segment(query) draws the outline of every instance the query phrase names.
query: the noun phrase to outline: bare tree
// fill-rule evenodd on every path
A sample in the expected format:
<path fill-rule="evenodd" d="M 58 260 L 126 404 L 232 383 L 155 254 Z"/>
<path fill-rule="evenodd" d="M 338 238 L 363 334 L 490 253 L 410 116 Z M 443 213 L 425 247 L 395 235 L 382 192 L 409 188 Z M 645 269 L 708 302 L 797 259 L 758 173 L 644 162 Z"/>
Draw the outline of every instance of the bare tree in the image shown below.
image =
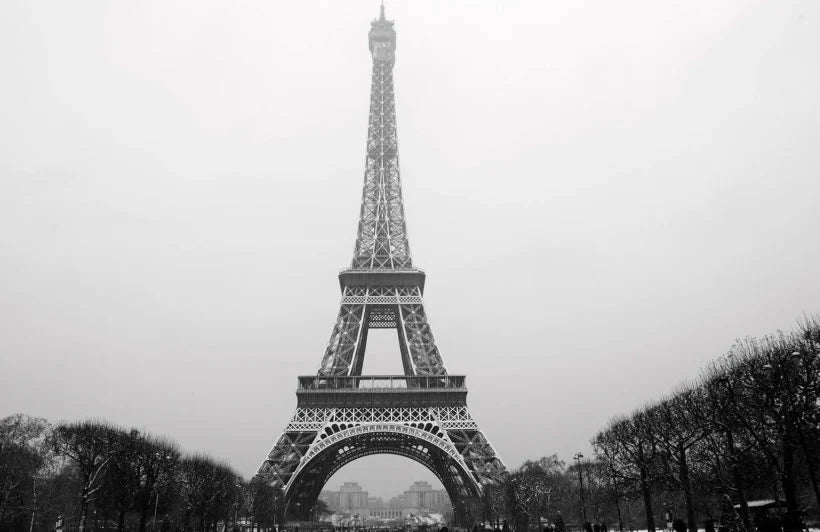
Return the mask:
<path fill-rule="evenodd" d="M 482 505 L 487 518 L 490 523 L 495 523 L 495 528 L 500 530 L 500 519 L 505 510 L 505 506 L 504 487 L 502 483 L 485 485 L 482 494 Z"/>
<path fill-rule="evenodd" d="M 625 466 L 620 459 L 617 442 L 612 438 L 612 434 L 608 432 L 600 432 L 592 441 L 593 449 L 596 457 L 600 465 L 600 472 L 608 487 L 617 513 L 619 531 L 623 531 L 623 518 L 620 503 L 621 499 L 624 494 L 624 487 L 629 483 L 628 467 Z"/>
<path fill-rule="evenodd" d="M 119 430 L 111 425 L 103 422 L 95 421 L 59 424 L 53 431 L 53 445 L 56 453 L 71 460 L 76 467 L 81 480 L 79 531 L 85 532 L 89 504 L 96 499 L 105 472 L 115 453 Z"/>
<path fill-rule="evenodd" d="M 181 455 L 175 443 L 148 435 L 138 435 L 133 452 L 129 458 L 133 468 L 137 474 L 138 481 L 134 498 L 134 507 L 139 515 L 139 532 L 145 532 L 148 516 L 152 509 L 156 510 L 162 490 L 174 480 L 177 466 Z"/>
<path fill-rule="evenodd" d="M 134 459 L 140 434 L 136 429 L 127 433 L 118 431 L 114 436 L 117 441 L 113 450 L 113 455 L 107 466 L 95 505 L 114 512 L 116 516 L 118 530 L 123 531 L 126 525 L 125 521 L 127 512 L 133 508 L 135 495 L 138 490 L 140 482 L 140 472 L 135 468 Z"/>
<path fill-rule="evenodd" d="M 652 500 L 653 471 L 651 466 L 655 452 L 655 448 L 650 425 L 647 415 L 642 411 L 638 411 L 629 417 L 617 418 L 611 421 L 607 428 L 596 436 L 593 440 L 601 447 L 607 449 L 605 459 L 611 461 L 613 470 L 622 481 L 636 485 L 643 499 L 647 531 L 654 532 L 655 528 Z"/>
<path fill-rule="evenodd" d="M 702 404 L 693 413 L 699 423 L 708 429 L 708 434 L 704 441 L 708 456 L 714 464 L 715 477 L 722 486 L 735 494 L 740 506 L 743 525 L 748 531 L 750 525 L 750 517 L 746 492 L 746 484 L 741 463 L 741 455 L 748 450 L 750 439 L 744 432 L 741 420 L 736 418 L 737 392 L 738 381 L 732 377 L 733 366 L 723 357 L 707 367 L 702 374 L 701 387 L 704 391 Z M 722 471 L 724 463 L 729 473 L 729 480 L 724 482 Z"/>
<path fill-rule="evenodd" d="M 806 403 L 798 396 L 800 392 L 794 385 L 794 367 L 791 356 L 794 346 L 792 340 L 781 333 L 776 336 L 766 337 L 760 340 L 748 339 L 736 345 L 733 354 L 734 363 L 728 378 L 736 383 L 731 412 L 735 420 L 765 458 L 771 469 L 776 475 L 783 492 L 790 520 L 789 528 L 799 527 L 799 514 L 796 469 L 796 463 L 802 430 L 800 426 L 805 413 L 800 411 L 799 405 Z"/>
<path fill-rule="evenodd" d="M 252 492 L 253 502 L 252 504 L 254 521 L 258 526 L 268 528 L 273 527 L 279 520 L 281 523 L 281 516 L 283 508 L 283 497 L 282 490 L 274 487 L 269 484 L 261 477 L 255 476 L 248 485 Z"/>
<path fill-rule="evenodd" d="M 33 483 L 34 479 L 38 473 L 49 461 L 49 455 L 46 440 L 50 430 L 49 424 L 43 418 L 34 418 L 19 413 L 0 420 L 0 523 L 2 523 L 7 513 L 12 498 L 22 499 L 19 492 L 25 488 L 36 489 Z"/>
<path fill-rule="evenodd" d="M 690 473 L 691 465 L 687 454 L 689 450 L 708 435 L 708 427 L 700 423 L 695 413 L 703 408 L 703 390 L 699 387 L 685 384 L 672 396 L 647 410 L 646 417 L 651 426 L 649 433 L 660 450 L 659 457 L 663 468 L 664 478 L 671 484 L 680 489 L 683 494 L 686 511 L 688 528 L 692 532 L 697 532 L 697 526 Z"/>
<path fill-rule="evenodd" d="M 208 457 L 199 455 L 185 458 L 180 462 L 178 475 L 184 503 L 187 509 L 199 519 L 199 532 L 204 532 L 208 523 L 215 523 L 221 518 L 226 518 L 233 504 L 239 500 L 240 478 L 229 466 L 218 463 Z"/>
<path fill-rule="evenodd" d="M 797 428 L 798 436 L 805 459 L 817 506 L 820 510 L 820 483 L 818 479 L 820 463 L 820 406 L 820 317 L 804 317 L 799 323 L 798 332 L 791 337 L 794 344 L 790 358 L 793 366 L 794 385 L 796 389 L 795 407 L 798 411 Z"/>

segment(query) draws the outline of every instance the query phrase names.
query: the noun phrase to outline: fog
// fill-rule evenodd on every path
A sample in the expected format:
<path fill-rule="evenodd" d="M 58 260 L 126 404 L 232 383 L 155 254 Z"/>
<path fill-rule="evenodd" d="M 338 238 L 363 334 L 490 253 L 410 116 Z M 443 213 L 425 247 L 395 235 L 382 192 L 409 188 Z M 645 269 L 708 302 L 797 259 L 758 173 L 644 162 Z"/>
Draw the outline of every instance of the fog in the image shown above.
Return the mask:
<path fill-rule="evenodd" d="M 820 2 L 514 2 L 395 1 L 385 4 L 398 35 L 395 81 L 404 197 L 413 262 L 428 273 L 424 303 L 448 371 L 467 375 L 470 409 L 508 467 L 553 452 L 568 460 L 612 417 L 664 395 L 741 337 L 789 329 L 803 313 L 818 313 L 820 198 Z M 295 409 L 296 376 L 315 373 L 336 316 L 340 296 L 336 273 L 351 261 L 361 190 L 370 84 L 369 22 L 378 15 L 378 2 L 158 1 L 138 2 L 5 0 L 0 9 L 0 417 L 19 411 L 51 419 L 99 418 L 167 435 L 187 450 L 209 452 L 249 476 L 255 472 Z M 374 495 L 395 495 L 427 473 L 408 461 L 374 459 L 349 465 L 331 481 L 357 480 Z M 369 344 L 364 372 L 397 371 L 398 347 L 381 338 Z"/>

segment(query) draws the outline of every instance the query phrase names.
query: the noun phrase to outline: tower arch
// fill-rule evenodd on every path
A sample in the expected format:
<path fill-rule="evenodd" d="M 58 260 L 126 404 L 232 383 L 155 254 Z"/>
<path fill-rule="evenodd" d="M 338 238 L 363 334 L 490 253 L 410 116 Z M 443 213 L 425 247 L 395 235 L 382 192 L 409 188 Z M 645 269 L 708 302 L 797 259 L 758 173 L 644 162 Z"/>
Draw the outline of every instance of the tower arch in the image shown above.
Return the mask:
<path fill-rule="evenodd" d="M 334 474 L 344 466 L 363 457 L 379 454 L 397 455 L 415 461 L 429 470 L 440 480 L 455 508 L 461 507 L 465 501 L 474 499 L 480 495 L 478 485 L 453 444 L 449 441 L 444 433 L 430 428 L 428 423 L 418 427 L 394 423 L 374 425 L 360 425 L 342 429 L 325 435 L 318 444 L 312 447 L 310 453 L 285 487 L 286 510 L 293 514 L 302 513 L 314 506 L 322 489 Z"/>

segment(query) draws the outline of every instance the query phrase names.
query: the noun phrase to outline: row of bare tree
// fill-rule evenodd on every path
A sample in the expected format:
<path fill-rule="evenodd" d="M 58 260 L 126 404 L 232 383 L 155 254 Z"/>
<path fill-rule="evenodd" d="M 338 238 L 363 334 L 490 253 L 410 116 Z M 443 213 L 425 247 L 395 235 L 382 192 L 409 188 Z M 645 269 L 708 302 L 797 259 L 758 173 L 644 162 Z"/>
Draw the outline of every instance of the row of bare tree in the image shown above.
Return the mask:
<path fill-rule="evenodd" d="M 807 509 L 818 519 L 820 460 L 820 321 L 816 318 L 803 319 L 795 331 L 739 342 L 726 354 L 706 367 L 697 382 L 682 386 L 662 400 L 615 419 L 592 439 L 594 457 L 588 460 L 579 455 L 569 466 L 555 455 L 525 462 L 502 482 L 485 488 L 482 500 L 469 510 L 475 521 L 510 520 L 509 526 L 522 531 L 546 520 L 561 528 L 566 525 L 578 529 L 588 522 L 597 522 L 622 529 L 666 527 L 667 518 L 680 519 L 693 532 L 706 521 L 717 520 L 731 531 L 762 529 L 762 518 L 755 523 L 748 506 L 749 500 L 772 499 L 784 502 L 786 513 L 782 529 L 798 529 Z M 729 500 L 740 506 L 736 514 Z"/>
<path fill-rule="evenodd" d="M 808 317 L 801 322 L 795 331 L 739 342 L 726 354 L 705 368 L 697 382 L 685 385 L 663 400 L 646 406 L 627 416 L 614 419 L 592 440 L 596 460 L 613 493 L 613 501 L 617 508 L 628 496 L 642 500 L 646 529 L 653 531 L 656 525 L 655 515 L 679 506 L 690 531 L 696 532 L 698 520 L 710 517 L 723 493 L 739 504 L 744 527 L 748 530 L 752 524 L 748 501 L 752 499 L 776 499 L 785 502 L 784 529 L 799 529 L 805 510 L 816 510 L 820 502 L 818 483 L 820 459 L 820 320 Z M 659 499 L 666 508 L 656 508 Z"/>
<path fill-rule="evenodd" d="M 257 481 L 246 482 L 229 466 L 202 455 L 184 456 L 175 443 L 133 430 L 124 430 L 104 422 L 92 421 L 65 423 L 53 427 L 42 419 L 16 415 L 0 420 L 0 531 L 54 530 L 59 520 L 64 531 L 96 529 L 137 530 L 144 532 L 148 526 L 162 530 L 216 530 L 218 524 L 235 524 L 240 516 L 245 520 L 266 528 L 274 524 L 280 494 L 265 483 Z"/>

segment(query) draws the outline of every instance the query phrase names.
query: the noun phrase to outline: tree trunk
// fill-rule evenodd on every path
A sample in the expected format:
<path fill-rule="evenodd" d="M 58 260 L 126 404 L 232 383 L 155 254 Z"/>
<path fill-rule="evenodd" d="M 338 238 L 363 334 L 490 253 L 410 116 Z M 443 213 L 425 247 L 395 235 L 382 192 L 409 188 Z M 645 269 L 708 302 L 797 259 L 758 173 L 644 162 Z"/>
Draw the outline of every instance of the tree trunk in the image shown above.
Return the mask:
<path fill-rule="evenodd" d="M 786 505 L 788 511 L 797 511 L 798 505 L 796 490 L 794 483 L 793 473 L 794 467 L 794 455 L 792 446 L 789 438 L 785 437 L 783 443 L 783 467 L 781 473 L 781 483 L 784 494 Z"/>
<path fill-rule="evenodd" d="M 615 494 L 615 504 L 617 513 L 619 532 L 623 532 L 623 522 L 620 504 L 620 499 L 616 487 Z"/>
<path fill-rule="evenodd" d="M 692 491 L 689 476 L 688 466 L 686 454 L 686 450 L 681 444 L 678 449 L 680 465 L 680 479 L 684 495 L 689 532 L 698 532 L 692 495 Z"/>
<path fill-rule="evenodd" d="M 733 438 L 733 433 L 728 429 L 726 433 L 727 443 L 727 448 L 731 464 L 734 487 L 737 493 L 740 506 L 740 512 L 744 525 L 745 530 L 751 530 L 748 503 L 745 493 L 745 485 L 740 470 L 739 461 Z"/>
<path fill-rule="evenodd" d="M 655 532 L 655 527 L 651 496 L 652 496 L 649 484 L 644 457 L 643 447 L 641 444 L 638 449 L 639 453 L 639 465 L 641 488 L 644 501 L 646 520 L 647 532 Z"/>
<path fill-rule="evenodd" d="M 125 523 L 125 508 L 120 508 L 119 512 L 118 521 L 118 525 L 117 529 L 119 532 L 123 532 L 125 527 L 124 525 Z"/>
<path fill-rule="evenodd" d="M 78 524 L 78 532 L 84 532 L 86 528 L 86 524 L 89 502 L 88 485 L 86 484 L 83 488 L 81 496 L 80 514 Z"/>
<path fill-rule="evenodd" d="M 798 505 L 797 492 L 794 475 L 794 454 L 793 437 L 791 429 L 787 423 L 783 436 L 783 443 L 782 447 L 783 457 L 783 467 L 781 473 L 781 484 L 783 489 L 787 511 L 787 521 L 784 525 L 784 532 L 789 532 L 796 529 L 799 512 Z"/>
<path fill-rule="evenodd" d="M 6 509 L 8 504 L 7 502 L 9 498 L 10 494 L 10 490 L 8 485 L 4 485 L 2 491 L 0 494 L 0 522 L 3 521 L 6 513 Z"/>
<path fill-rule="evenodd" d="M 812 454 L 808 448 L 804 434 L 801 428 L 797 427 L 800 442 L 803 453 L 814 492 L 817 505 L 820 509 L 820 486 L 818 486 L 818 481 L 816 471 L 817 468 Z"/>

